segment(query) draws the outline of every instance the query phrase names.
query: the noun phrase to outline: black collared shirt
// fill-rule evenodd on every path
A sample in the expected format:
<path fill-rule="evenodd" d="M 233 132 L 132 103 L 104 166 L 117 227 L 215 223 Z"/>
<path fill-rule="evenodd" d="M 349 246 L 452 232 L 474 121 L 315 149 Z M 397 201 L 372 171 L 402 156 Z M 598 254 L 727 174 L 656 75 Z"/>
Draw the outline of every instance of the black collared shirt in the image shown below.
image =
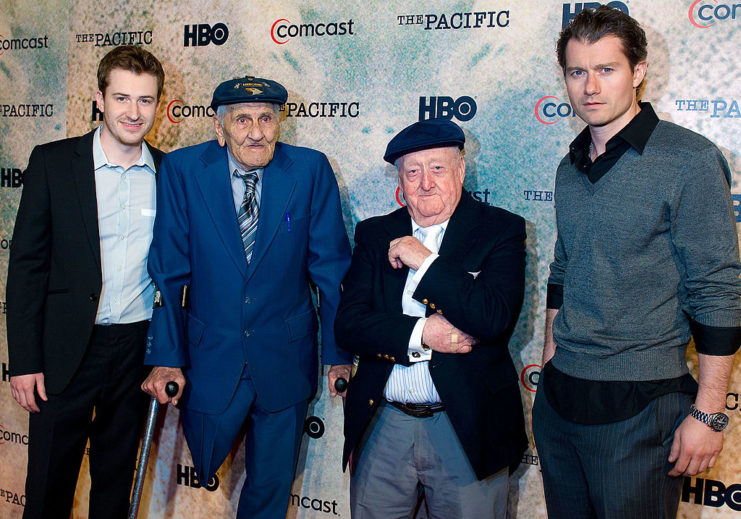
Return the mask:
<path fill-rule="evenodd" d="M 626 419 L 636 415 L 652 400 L 660 396 L 674 392 L 697 393 L 697 384 L 690 374 L 667 380 L 641 381 L 598 381 L 576 378 L 561 372 L 549 363 L 543 369 L 540 386 L 552 407 L 564 418 L 572 422 L 588 425 L 610 423 Z M 640 112 L 622 129 L 606 143 L 606 150 L 592 162 L 589 151 L 592 138 L 588 126 L 570 144 L 569 158 L 572 164 L 586 175 L 592 184 L 598 182 L 613 167 L 626 151 L 633 148 L 641 155 L 651 135 L 660 120 L 649 103 L 640 103 Z M 547 308 L 559 309 L 563 302 L 563 286 L 548 284 Z"/>
<path fill-rule="evenodd" d="M 595 183 L 609 171 L 628 149 L 633 148 L 641 155 L 649 139 L 660 120 L 649 103 L 638 103 L 641 109 L 626 126 L 622 129 L 606 143 L 606 151 L 599 155 L 593 163 L 589 156 L 591 137 L 589 127 L 585 128 L 570 145 L 570 160 L 578 169 L 587 175 L 591 183 Z"/>

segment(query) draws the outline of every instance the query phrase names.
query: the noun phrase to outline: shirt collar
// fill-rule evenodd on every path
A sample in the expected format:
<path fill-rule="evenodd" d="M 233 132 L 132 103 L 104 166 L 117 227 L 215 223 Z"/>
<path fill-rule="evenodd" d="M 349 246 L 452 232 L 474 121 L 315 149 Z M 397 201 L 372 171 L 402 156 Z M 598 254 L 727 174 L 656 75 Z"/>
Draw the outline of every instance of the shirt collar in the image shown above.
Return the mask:
<path fill-rule="evenodd" d="M 413 218 L 411 218 L 413 231 L 413 235 L 416 234 L 419 229 L 428 229 L 436 226 L 440 226 L 442 230 L 442 233 L 444 233 L 449 223 L 450 219 L 445 220 L 445 221 L 438 224 L 434 224 L 430 226 L 426 227 L 423 227 L 416 223 Z"/>
<path fill-rule="evenodd" d="M 100 125 L 93 135 L 93 151 L 94 171 L 104 166 L 112 167 L 112 168 L 120 166 L 109 161 L 102 147 L 100 136 L 103 125 Z M 156 171 L 155 163 L 152 155 L 145 141 L 142 141 L 141 147 L 142 151 L 139 159 L 132 166 L 148 167 L 152 172 Z"/>
<path fill-rule="evenodd" d="M 606 143 L 606 149 L 614 148 L 620 141 L 624 141 L 633 148 L 641 155 L 653 131 L 660 121 L 650 103 L 642 102 L 639 105 L 641 109 L 639 113 L 624 127 Z M 591 142 L 591 136 L 588 125 L 582 131 L 570 144 L 570 160 L 572 164 L 578 161 L 584 154 L 588 153 L 589 146 Z"/>
<path fill-rule="evenodd" d="M 242 175 L 247 173 L 248 171 L 243 168 L 233 157 L 230 151 L 227 146 L 228 161 L 230 174 L 233 176 L 237 176 Z M 263 174 L 264 168 L 259 168 L 249 171 L 255 171 L 258 176 L 258 182 L 261 182 Z"/>

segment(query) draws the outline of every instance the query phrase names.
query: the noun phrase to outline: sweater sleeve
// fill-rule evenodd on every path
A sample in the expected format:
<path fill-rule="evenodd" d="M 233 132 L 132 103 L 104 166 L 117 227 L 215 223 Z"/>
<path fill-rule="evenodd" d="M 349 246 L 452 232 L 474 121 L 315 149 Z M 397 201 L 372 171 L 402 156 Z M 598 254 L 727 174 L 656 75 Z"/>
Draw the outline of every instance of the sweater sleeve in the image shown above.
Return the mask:
<path fill-rule="evenodd" d="M 729 187 L 730 171 L 726 160 L 715 146 L 710 145 L 695 154 L 692 160 L 687 161 L 686 175 L 676 187 L 671 217 L 671 234 L 682 277 L 680 296 L 683 311 L 687 314 L 698 352 L 710 355 L 734 355 L 741 341 L 741 265 L 739 261 L 738 238 Z"/>
<path fill-rule="evenodd" d="M 554 259 L 550 266 L 550 274 L 547 287 L 547 308 L 552 309 L 560 309 L 563 303 L 563 289 L 564 277 L 567 260 L 566 255 L 560 234 L 557 237 L 554 249 Z"/>

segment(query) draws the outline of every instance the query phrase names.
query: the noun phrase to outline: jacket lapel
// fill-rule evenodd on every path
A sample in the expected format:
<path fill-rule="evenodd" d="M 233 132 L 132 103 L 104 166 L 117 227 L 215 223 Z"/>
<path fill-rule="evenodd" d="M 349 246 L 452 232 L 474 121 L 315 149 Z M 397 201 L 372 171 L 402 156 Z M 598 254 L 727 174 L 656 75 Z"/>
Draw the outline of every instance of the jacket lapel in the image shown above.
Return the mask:
<path fill-rule="evenodd" d="M 406 266 L 400 269 L 394 269 L 390 264 L 387 257 L 388 245 L 391 240 L 404 236 L 413 235 L 411 217 L 405 207 L 392 213 L 387 221 L 386 229 L 387 235 L 380 238 L 385 242 L 380 248 L 382 252 L 380 259 L 385 277 L 387 288 L 386 294 L 387 304 L 391 311 L 401 313 L 402 311 L 402 300 L 403 292 L 410 269 Z"/>
<path fill-rule="evenodd" d="M 463 191 L 460 201 L 449 221 L 440 246 L 439 255 L 443 257 L 451 257 L 456 256 L 459 258 L 464 257 L 472 246 L 476 243 L 476 234 L 479 233 L 476 212 L 476 207 L 467 191 Z"/>
<path fill-rule="evenodd" d="M 93 136 L 96 129 L 81 137 L 78 141 L 74 152 L 75 156 L 71 165 L 73 179 L 81 213 L 84 227 L 98 271 L 102 273 L 98 220 L 94 165 L 93 158 Z"/>
<path fill-rule="evenodd" d="M 164 153 L 147 142 L 145 141 L 150 152 L 153 158 L 155 166 L 155 177 L 157 177 L 159 172 L 160 166 L 161 161 Z"/>
<path fill-rule="evenodd" d="M 196 180 L 204 200 L 203 206 L 212 219 L 215 233 L 219 236 L 229 256 L 242 275 L 246 276 L 247 266 L 245 254 L 235 210 L 229 173 L 226 148 L 220 147 L 216 141 L 212 141 L 200 157 L 202 168 L 195 176 Z"/>
<path fill-rule="evenodd" d="M 254 251 L 247 272 L 247 280 L 249 280 L 258 268 L 284 219 L 297 181 L 290 170 L 293 161 L 282 152 L 280 144 L 278 142 L 273 159 L 263 171 L 259 218 Z"/>

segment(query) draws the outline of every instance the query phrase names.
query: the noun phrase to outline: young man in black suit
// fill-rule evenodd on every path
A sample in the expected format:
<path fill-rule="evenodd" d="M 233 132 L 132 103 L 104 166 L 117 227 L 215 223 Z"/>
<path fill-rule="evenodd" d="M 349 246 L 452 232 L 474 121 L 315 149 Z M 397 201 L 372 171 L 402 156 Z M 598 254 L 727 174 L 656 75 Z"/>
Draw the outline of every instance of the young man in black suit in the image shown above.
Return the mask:
<path fill-rule="evenodd" d="M 463 131 L 452 121 L 431 120 L 414 123 L 390 140 L 384 159 L 395 165 L 407 207 L 357 224 L 355 247 L 335 325 L 337 342 L 360 358 L 357 370 L 349 385 L 345 414 L 345 465 L 352 454 L 351 505 L 353 519 L 411 517 L 422 487 L 430 518 L 506 517 L 509 467 L 517 465 L 527 444 L 517 377 L 507 346 L 523 300 L 525 260 L 525 221 L 519 216 L 476 201 L 463 190 L 465 171 Z"/>
<path fill-rule="evenodd" d="M 12 396 L 30 414 L 28 465 L 24 518 L 69 518 L 76 483 L 86 442 L 90 439 L 90 519 L 126 517 L 140 430 L 146 408 L 146 397 L 138 388 L 145 376 L 143 365 L 146 333 L 152 310 L 154 287 L 145 269 L 155 211 L 155 173 L 163 153 L 143 142 L 153 124 L 165 76 L 160 61 L 141 47 L 123 46 L 110 51 L 99 64 L 96 101 L 104 117 L 103 124 L 85 135 L 37 146 L 30 156 L 11 246 L 7 287 L 7 326 Z"/>

